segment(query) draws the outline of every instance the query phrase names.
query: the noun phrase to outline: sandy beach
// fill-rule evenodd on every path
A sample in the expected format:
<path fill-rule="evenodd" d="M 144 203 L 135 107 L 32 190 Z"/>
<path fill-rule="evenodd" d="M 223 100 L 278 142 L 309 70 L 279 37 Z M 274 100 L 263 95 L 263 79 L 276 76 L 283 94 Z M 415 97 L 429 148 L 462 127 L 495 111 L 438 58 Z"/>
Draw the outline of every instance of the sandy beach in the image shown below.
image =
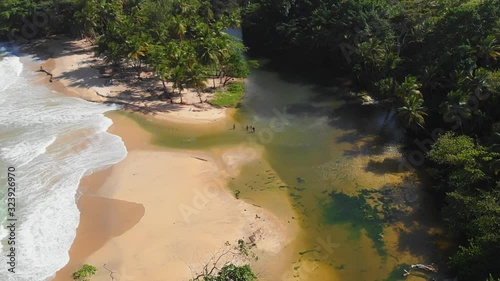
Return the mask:
<path fill-rule="evenodd" d="M 189 280 L 215 255 L 225 249 L 225 241 L 234 244 L 240 239 L 255 245 L 252 249 L 260 259 L 251 263 L 262 280 L 278 280 L 289 268 L 289 253 L 292 249 L 291 243 L 299 231 L 297 225 L 262 208 L 237 199 L 227 187 L 227 178 L 237 176 L 240 166 L 261 156 L 251 147 L 225 148 L 216 152 L 196 151 L 180 151 L 155 147 L 150 144 L 151 135 L 125 116 L 113 113 L 108 115 L 114 122 L 109 132 L 120 136 L 127 147 L 128 155 L 124 160 L 109 168 L 86 177 L 81 182 L 77 202 L 81 216 L 76 238 L 69 253 L 70 262 L 58 272 L 54 280 L 71 280 L 71 273 L 85 263 L 93 264 L 98 270 L 94 280 Z M 38 43 L 36 47 L 46 53 L 49 58 L 42 66 L 53 75 L 53 82 L 47 82 L 54 90 L 91 101 L 102 102 L 111 101 L 105 97 L 128 91 L 137 96 L 142 94 L 138 88 L 132 88 L 119 82 L 107 87 L 102 86 L 105 80 L 95 67 L 99 62 L 93 55 L 88 42 L 63 39 L 53 39 Z M 186 124 L 202 124 L 218 122 L 228 117 L 223 109 L 207 107 L 200 108 L 192 105 L 167 104 L 164 100 L 143 102 L 132 98 L 129 102 L 136 108 L 153 107 L 158 110 L 146 113 L 159 119 Z M 276 202 L 289 218 L 295 215 L 287 198 L 284 196 Z M 222 260 L 244 263 L 249 262 L 238 256 L 228 255 Z M 189 103 L 195 103 L 198 98 L 194 93 L 187 93 L 183 99 Z"/>
<path fill-rule="evenodd" d="M 89 101 L 120 104 L 126 109 L 151 115 L 158 119 L 184 123 L 193 123 L 197 124 L 210 123 L 222 120 L 226 117 L 226 109 L 213 107 L 206 103 L 200 103 L 200 99 L 206 101 L 212 99 L 212 93 L 202 92 L 200 98 L 193 89 L 186 89 L 183 94 L 183 104 L 180 103 L 180 97 L 174 94 L 171 102 L 158 100 L 158 96 L 164 92 L 160 82 L 152 78 L 152 74 L 148 72 L 143 72 L 143 80 L 139 81 L 135 76 L 129 73 L 124 76 L 113 79 L 113 85 L 106 85 L 106 81 L 110 79 L 108 73 L 99 73 L 106 70 L 108 65 L 99 58 L 95 58 L 92 44 L 85 40 L 73 40 L 63 37 L 54 37 L 47 39 L 43 39 L 31 45 L 25 50 L 47 60 L 40 66 L 46 71 L 52 75 L 51 87 L 68 95 L 81 98 Z M 48 83 L 50 78 L 47 74 L 41 73 L 46 76 Z M 207 85 L 212 85 L 212 81 L 207 80 Z M 174 92 L 169 83 L 169 91 Z M 217 80 L 216 86 L 220 85 Z"/>

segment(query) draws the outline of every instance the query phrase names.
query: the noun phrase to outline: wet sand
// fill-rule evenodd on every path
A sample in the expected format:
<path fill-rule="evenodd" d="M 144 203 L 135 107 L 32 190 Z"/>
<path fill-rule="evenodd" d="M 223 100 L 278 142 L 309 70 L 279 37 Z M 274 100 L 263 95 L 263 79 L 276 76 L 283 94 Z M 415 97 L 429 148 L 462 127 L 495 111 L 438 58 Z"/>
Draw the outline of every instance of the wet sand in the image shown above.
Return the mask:
<path fill-rule="evenodd" d="M 82 181 L 80 190 L 84 193 L 77 203 L 81 212 L 81 220 L 76 239 L 70 251 L 70 263 L 58 273 L 54 280 L 66 280 L 71 273 L 84 263 L 93 264 L 100 270 L 93 280 L 109 280 L 109 273 L 104 266 L 113 271 L 115 280 L 187 280 L 193 276 L 191 270 L 198 271 L 201 264 L 209 260 L 209 256 L 220 250 L 226 241 L 234 243 L 240 238 L 250 243 L 249 237 L 253 235 L 257 246 L 255 250 L 260 259 L 256 266 L 261 274 L 272 274 L 262 280 L 276 280 L 276 274 L 281 275 L 280 268 L 285 269 L 288 258 L 287 247 L 297 232 L 296 225 L 288 223 L 263 209 L 236 199 L 226 188 L 227 177 L 235 171 L 223 167 L 233 167 L 251 159 L 249 151 L 229 151 L 220 156 L 214 156 L 199 151 L 183 152 L 155 149 L 146 143 L 148 149 L 138 146 L 130 149 L 126 159 L 107 170 L 93 174 Z M 115 120 L 112 132 L 124 137 L 126 146 L 131 137 L 137 139 L 138 126 L 129 121 Z M 236 258 L 235 262 L 245 262 Z M 290 203 L 285 200 L 282 204 Z M 292 213 L 290 206 L 287 210 Z M 279 260 L 282 264 L 273 261 Z"/>
<path fill-rule="evenodd" d="M 290 245 L 299 231 L 297 224 L 289 222 L 262 208 L 237 199 L 226 186 L 229 178 L 237 176 L 241 165 L 262 156 L 251 148 L 237 147 L 221 149 L 216 152 L 194 151 L 180 151 L 156 147 L 151 144 L 151 135 L 126 116 L 110 112 L 107 116 L 114 121 L 109 132 L 120 136 L 127 147 L 128 155 L 123 161 L 103 171 L 96 172 L 81 180 L 77 204 L 81 214 L 76 238 L 69 252 L 70 262 L 58 272 L 53 280 L 71 280 L 71 273 L 87 262 L 99 268 L 93 280 L 110 280 L 110 273 L 115 280 L 187 280 L 193 277 L 210 258 L 224 247 L 225 241 L 234 244 L 240 239 L 256 245 L 252 249 L 259 257 L 259 261 L 251 263 L 262 280 L 277 280 L 288 269 L 290 253 L 294 249 Z M 43 44 L 49 58 L 42 66 L 53 74 L 53 82 L 49 82 L 45 73 L 39 73 L 40 80 L 47 79 L 46 84 L 56 91 L 91 101 L 103 102 L 103 98 L 95 92 L 124 90 L 121 85 L 105 88 L 99 86 L 104 80 L 98 77 L 97 69 L 88 66 L 94 61 L 88 48 L 81 50 L 83 41 L 49 40 Z M 199 110 L 192 106 L 173 105 L 167 111 L 154 113 L 155 119 L 181 123 L 187 126 L 198 124 L 216 125 L 218 121 L 227 120 L 224 110 L 217 109 Z M 291 218 L 294 214 L 286 194 L 280 194 L 277 203 Z M 251 262 L 237 256 L 228 255 L 221 261 L 231 261 L 238 264 Z"/>
<path fill-rule="evenodd" d="M 401 236 L 408 230 L 403 223 L 389 224 L 384 230 L 384 240 L 390 255 L 397 255 L 386 263 L 373 247 L 373 242 L 363 231 L 359 239 L 352 239 L 345 226 L 328 226 L 311 214 L 295 214 L 303 209 L 294 205 L 304 203 L 308 206 L 315 206 L 318 197 L 327 197 L 323 190 L 309 191 L 302 200 L 291 199 L 287 190 L 278 188 L 264 192 L 242 189 L 241 200 L 236 200 L 226 185 L 235 179 L 255 183 L 255 175 L 272 169 L 260 152 L 244 146 L 197 150 L 177 150 L 156 147 L 150 144 L 152 136 L 123 114 L 109 114 L 115 123 L 109 131 L 122 137 L 130 154 L 126 159 L 106 171 L 93 174 L 82 181 L 80 190 L 84 193 L 77 202 L 82 213 L 76 240 L 70 252 L 70 263 L 59 272 L 55 280 L 69 280 L 70 273 L 84 263 L 91 263 L 99 268 L 96 280 L 110 280 L 110 269 L 115 280 L 188 280 L 195 269 L 213 253 L 220 249 L 225 241 L 230 242 L 256 234 L 260 238 L 256 250 L 261 260 L 252 266 L 264 280 L 357 280 L 373 278 L 386 278 L 392 269 L 402 264 L 427 261 L 428 253 L 421 251 L 415 252 L 414 248 L 428 249 L 431 240 L 425 237 L 438 232 L 421 225 L 420 241 L 407 241 L 412 250 L 402 248 Z M 366 145 L 372 141 L 368 139 L 330 148 L 336 153 L 352 152 L 355 156 L 316 167 L 324 173 L 325 179 L 315 179 L 320 187 L 326 182 L 341 183 L 336 190 L 351 195 L 359 194 L 358 185 L 377 189 L 387 185 L 401 186 L 408 171 L 402 173 L 390 172 L 400 156 L 399 151 L 389 151 L 375 156 L 368 152 L 374 148 Z M 205 112 L 193 107 L 181 106 L 147 117 L 181 124 L 185 129 L 201 124 L 218 132 L 234 122 L 223 113 Z M 102 97 L 90 91 L 84 77 L 76 78 L 74 72 L 94 76 L 96 69 L 80 71 L 72 70 L 72 74 L 58 68 L 58 64 L 75 66 L 71 62 L 82 58 L 80 53 L 73 54 L 69 52 L 57 59 L 47 61 L 47 68 L 52 67 L 60 79 L 51 84 L 64 93 L 70 85 L 72 94 L 90 100 Z M 320 260 L 313 254 L 299 254 L 318 248 L 318 238 L 327 240 L 331 238 L 336 245 L 327 258 Z M 263 164 L 245 175 L 241 175 L 242 167 L 256 159 Z M 289 177 L 288 182 L 293 182 L 296 175 L 287 175 L 288 171 L 278 171 L 282 177 Z M 406 191 L 401 198 L 415 202 L 411 191 Z M 123 84 L 115 87 L 98 89 L 108 95 Z M 402 273 L 402 268 L 392 272 L 399 277 Z M 408 280 L 418 280 L 421 276 L 410 276 Z M 269 180 L 263 177 L 262 186 Z M 207 182 L 211 183 L 206 191 Z"/>

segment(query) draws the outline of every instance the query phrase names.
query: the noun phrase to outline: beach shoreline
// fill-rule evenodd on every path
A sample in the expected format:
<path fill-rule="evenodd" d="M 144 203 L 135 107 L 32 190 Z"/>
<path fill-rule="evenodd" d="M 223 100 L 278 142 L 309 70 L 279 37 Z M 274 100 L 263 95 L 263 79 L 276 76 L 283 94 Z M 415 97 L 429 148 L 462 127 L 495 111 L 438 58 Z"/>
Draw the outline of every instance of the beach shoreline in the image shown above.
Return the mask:
<path fill-rule="evenodd" d="M 185 89 L 183 93 L 183 103 L 180 102 L 180 97 L 167 82 L 167 87 L 172 96 L 172 101 L 160 99 L 164 91 L 160 81 L 156 80 L 150 72 L 143 72 L 144 77 L 138 80 L 136 76 L 126 72 L 122 75 L 107 73 L 110 66 L 100 58 L 95 57 L 92 44 L 84 39 L 78 40 L 62 37 L 53 37 L 39 40 L 23 48 L 22 51 L 33 55 L 43 62 L 39 68 L 32 69 L 38 72 L 47 79 L 46 84 L 55 90 L 70 96 L 80 98 L 90 102 L 95 102 L 107 104 L 116 104 L 122 106 L 122 110 L 141 113 L 160 120 L 184 123 L 203 124 L 216 122 L 225 119 L 227 109 L 212 106 L 207 102 L 213 98 L 213 94 L 209 92 L 201 92 L 200 97 L 194 89 Z M 216 87 L 223 85 L 217 82 Z M 110 79 L 114 75 L 118 78 Z M 112 80 L 112 84 L 106 84 Z"/>
<path fill-rule="evenodd" d="M 126 116 L 110 113 L 106 117 L 113 119 L 113 124 L 107 132 L 120 136 L 127 147 L 128 155 L 124 160 L 104 170 L 96 172 L 83 178 L 80 183 L 77 205 L 80 211 L 80 222 L 74 242 L 69 252 L 70 260 L 66 266 L 57 272 L 53 280 L 70 280 L 72 272 L 85 263 L 93 264 L 99 271 L 93 280 L 109 280 L 111 271 L 115 280 L 188 280 L 202 263 L 223 247 L 225 242 L 235 243 L 239 238 L 256 244 L 255 250 L 261 260 L 255 265 L 264 280 L 276 280 L 288 269 L 289 245 L 298 233 L 298 226 L 263 209 L 235 198 L 226 185 L 229 176 L 237 176 L 238 170 L 242 165 L 260 156 L 249 148 L 228 148 L 215 153 L 200 151 L 182 151 L 156 147 L 151 144 L 151 135 Z M 52 82 L 45 82 L 52 90 L 89 101 L 107 103 L 103 95 L 128 90 L 124 84 L 102 87 L 103 79 L 91 64 L 96 62 L 88 45 L 82 40 L 76 41 L 63 38 L 46 40 L 30 49 L 36 53 L 37 48 L 47 59 L 41 66 L 52 75 Z M 225 110 L 218 108 L 171 104 L 166 107 L 157 107 L 161 101 L 152 100 L 145 103 L 134 101 L 136 105 L 143 107 L 154 106 L 161 109 L 154 112 L 138 113 L 164 121 L 186 124 L 207 124 L 229 119 Z M 288 201 L 283 199 L 281 203 L 288 209 L 288 217 L 293 217 L 294 213 Z M 188 102 L 198 98 L 195 94 L 187 95 Z M 150 188 L 146 192 L 139 188 L 145 184 Z M 272 264 L 272 268 L 266 268 L 265 263 Z M 235 264 L 245 261 L 236 259 Z M 47 74 L 40 73 L 40 78 Z"/>

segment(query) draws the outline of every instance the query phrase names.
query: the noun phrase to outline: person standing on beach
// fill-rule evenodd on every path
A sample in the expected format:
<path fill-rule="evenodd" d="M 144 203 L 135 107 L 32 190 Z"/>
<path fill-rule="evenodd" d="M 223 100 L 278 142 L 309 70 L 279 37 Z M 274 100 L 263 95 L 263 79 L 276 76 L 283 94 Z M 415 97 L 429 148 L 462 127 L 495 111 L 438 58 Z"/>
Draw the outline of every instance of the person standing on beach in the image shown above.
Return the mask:
<path fill-rule="evenodd" d="M 233 129 L 234 131 L 236 127 L 234 123 L 233 125 Z"/>

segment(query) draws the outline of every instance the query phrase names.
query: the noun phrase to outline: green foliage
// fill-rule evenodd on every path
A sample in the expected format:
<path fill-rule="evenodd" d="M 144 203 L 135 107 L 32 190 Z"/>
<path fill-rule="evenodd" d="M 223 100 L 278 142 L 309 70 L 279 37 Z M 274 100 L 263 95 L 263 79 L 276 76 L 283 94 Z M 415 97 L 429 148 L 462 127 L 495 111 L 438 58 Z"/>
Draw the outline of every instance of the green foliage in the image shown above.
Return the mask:
<path fill-rule="evenodd" d="M 305 58 L 299 62 L 307 66 L 331 65 L 333 70 L 342 69 L 342 74 L 349 73 L 360 89 L 376 93 L 394 104 L 398 111 L 396 116 L 412 135 L 408 140 L 413 142 L 414 136 L 429 138 L 432 125 L 444 131 L 455 131 L 439 138 L 428 154 L 430 164 L 436 171 L 436 184 L 440 195 L 447 198 L 443 213 L 444 218 L 462 238 L 460 251 L 449 261 L 462 280 L 485 280 L 489 271 L 496 277 L 497 258 L 488 255 L 492 252 L 485 245 L 497 243 L 492 233 L 499 233 L 498 227 L 490 223 L 483 214 L 490 214 L 493 220 L 500 221 L 492 208 L 494 204 L 486 198 L 498 186 L 498 177 L 500 173 L 499 140 L 487 143 L 498 130 L 500 122 L 500 31 L 500 0 L 477 1 L 473 0 L 413 1 L 358 0 L 348 1 L 335 0 L 279 1 L 249 0 L 242 9 L 242 25 L 245 39 L 251 50 L 275 57 L 290 59 Z M 471 231 L 464 223 L 468 221 L 475 221 L 470 225 L 478 231 Z M 484 205 L 477 203 L 486 195 Z"/>
<path fill-rule="evenodd" d="M 135 69 L 139 80 L 142 69 L 145 64 L 151 67 L 162 82 L 166 91 L 168 82 L 172 83 L 173 87 L 179 94 L 182 102 L 182 93 L 186 87 L 193 88 L 198 92 L 201 101 L 201 91 L 205 89 L 208 78 L 212 78 L 214 89 L 216 79 L 220 78 L 224 86 L 233 78 L 243 78 L 249 75 L 254 62 L 245 60 L 242 54 L 246 49 L 241 43 L 224 32 L 228 28 L 233 26 L 235 7 L 220 8 L 220 2 L 216 1 L 219 10 L 215 15 L 207 1 L 199 0 L 146 0 L 132 5 L 125 6 L 125 2 L 114 10 L 118 14 L 109 16 L 110 20 L 101 28 L 94 28 L 95 33 L 102 34 L 98 39 L 97 54 L 102 56 L 109 62 L 119 65 L 125 62 Z M 97 17 L 101 17 L 95 12 L 88 12 Z M 234 85 L 228 93 L 234 94 Z M 100 12 L 106 12 L 103 7 Z M 86 16 L 87 21 L 92 17 Z"/>
<path fill-rule="evenodd" d="M 192 281 L 254 281 L 258 278 L 249 265 L 238 266 L 224 260 L 233 260 L 235 257 L 242 261 L 247 261 L 251 259 L 257 261 L 258 257 L 250 249 L 253 245 L 248 245 L 241 239 L 237 241 L 237 246 L 233 246 L 228 242 L 225 243 L 225 248 L 213 256 L 203 267 L 202 272 L 198 274 Z"/>
<path fill-rule="evenodd" d="M 15 32 L 19 32 L 22 25 L 22 18 L 29 16 L 36 7 L 36 5 L 33 1 L 13 0 L 6 0 L 4 1 L 0 1 L 0 23 L 2 23 L 0 26 L 0 34 L 4 38 L 8 33 Z"/>
<path fill-rule="evenodd" d="M 257 64 L 244 58 L 245 46 L 224 33 L 225 29 L 238 26 L 241 12 L 241 24 L 246 42 L 252 51 L 301 61 L 311 65 L 326 65 L 351 76 L 361 90 L 380 93 L 382 97 L 395 104 L 398 118 L 411 134 L 428 136 L 431 125 L 453 132 L 440 137 L 429 152 L 428 157 L 436 173 L 436 184 L 441 195 L 447 199 L 442 213 L 449 226 L 461 236 L 461 247 L 449 262 L 462 280 L 485 280 L 491 272 L 490 281 L 500 276 L 496 254 L 498 247 L 498 197 L 500 166 L 500 139 L 495 138 L 500 130 L 500 0 L 420 0 L 401 0 L 396 2 L 385 0 L 307 0 L 301 1 L 279 0 L 126 0 L 1 0 L 0 5 L 0 39 L 31 39 L 57 33 L 66 33 L 94 38 L 97 42 L 96 53 L 117 66 L 127 66 L 135 70 L 138 80 L 145 65 L 163 82 L 165 93 L 169 82 L 182 98 L 182 93 L 187 86 L 201 93 L 211 77 L 214 89 L 217 78 L 227 89 L 217 91 L 212 104 L 220 106 L 237 106 L 245 90 L 241 83 L 229 83 L 233 78 L 245 78 Z M 32 25 L 40 14 L 47 17 L 47 23 Z M 242 275 L 233 267 L 227 267 L 228 271 Z"/>
<path fill-rule="evenodd" d="M 500 276 L 500 262 L 498 258 L 498 252 L 500 249 L 500 227 L 498 223 L 500 220 L 500 195 L 498 191 L 492 191 L 490 192 L 482 192 L 476 195 L 467 195 L 462 193 L 456 192 L 449 193 L 447 200 L 448 204 L 444 211 L 446 221 L 450 227 L 462 235 L 465 242 L 462 243 L 455 255 L 451 257 L 450 262 L 451 268 L 466 280 L 477 280 L 486 278 L 486 273 L 491 272 L 496 276 Z"/>
<path fill-rule="evenodd" d="M 110 0 L 106 1 L 96 0 L 84 0 L 78 2 L 78 8 L 75 13 L 74 18 L 76 25 L 79 29 L 79 33 L 84 36 L 95 37 L 103 33 L 108 29 L 108 25 L 112 24 L 122 14 L 123 10 L 122 0 Z"/>
<path fill-rule="evenodd" d="M 231 50 L 229 54 L 222 62 L 222 72 L 226 78 L 225 78 L 223 82 L 224 87 L 231 79 L 236 78 L 244 78 L 250 75 L 252 69 L 259 66 L 258 62 L 254 60 L 246 60 L 243 56 L 241 51 L 242 48 Z"/>
<path fill-rule="evenodd" d="M 218 273 L 217 277 L 214 279 L 207 279 L 207 281 L 243 281 L 252 281 L 257 280 L 256 276 L 253 272 L 249 265 L 238 266 L 232 265 L 234 264 L 231 264 L 224 266 Z"/>
<path fill-rule="evenodd" d="M 427 114 L 423 106 L 424 100 L 420 96 L 412 94 L 413 95 L 405 96 L 403 98 L 403 105 L 398 108 L 398 116 L 405 126 L 410 128 L 415 125 L 422 127 L 425 122 L 424 118 Z"/>
<path fill-rule="evenodd" d="M 476 146 L 472 138 L 465 136 L 456 136 L 452 133 L 446 133 L 436 141 L 428 155 L 432 160 L 438 163 L 453 166 L 465 167 L 466 166 L 475 165 L 477 158 L 484 154 L 484 148 Z"/>
<path fill-rule="evenodd" d="M 224 90 L 219 90 L 215 93 L 215 97 L 211 100 L 211 104 L 222 107 L 237 107 L 244 93 L 244 87 L 243 83 L 235 82 L 237 83 L 230 83 Z"/>
<path fill-rule="evenodd" d="M 221 268 L 221 269 L 216 276 L 208 276 L 204 277 L 203 281 L 253 281 L 257 280 L 257 276 L 253 272 L 249 265 L 237 266 L 233 264 L 228 264 Z"/>
<path fill-rule="evenodd" d="M 92 276 L 96 274 L 97 268 L 93 266 L 88 264 L 84 264 L 81 268 L 74 272 L 72 276 L 73 280 L 82 281 L 90 281 Z"/>
<path fill-rule="evenodd" d="M 78 7 L 77 0 L 2 0 L 0 3 L 0 40 L 6 39 L 15 41 L 22 44 L 27 42 L 32 39 L 40 38 L 47 35 L 55 33 L 71 33 L 73 26 L 74 28 L 73 17 Z"/>
<path fill-rule="evenodd" d="M 488 279 L 485 281 L 500 281 L 500 279 L 496 279 L 490 274 Z"/>
<path fill-rule="evenodd" d="M 239 25 L 239 1 L 199 0 L 134 0 L 130 1 L 112 0 L 47 0 L 43 1 L 27 0 L 7 0 L 0 2 L 0 38 L 27 28 L 25 22 L 33 22 L 35 14 L 49 15 L 48 24 L 42 28 L 37 28 L 37 36 L 43 36 L 50 33 L 71 29 L 72 33 L 82 36 L 97 39 L 96 54 L 103 57 L 108 62 L 116 66 L 126 65 L 137 71 L 137 78 L 140 79 L 144 66 L 150 67 L 162 82 L 166 92 L 168 82 L 172 83 L 174 88 L 182 98 L 182 92 L 187 87 L 193 88 L 199 93 L 206 88 L 206 81 L 212 77 L 214 89 L 216 79 L 220 78 L 224 86 L 233 78 L 243 78 L 249 75 L 251 68 L 255 67 L 255 61 L 246 61 L 242 54 L 247 50 L 242 44 L 223 31 Z"/>
<path fill-rule="evenodd" d="M 467 136 L 458 136 L 452 133 L 446 133 L 439 138 L 428 153 L 428 157 L 436 163 L 440 164 L 439 172 L 436 176 L 441 183 L 441 187 L 446 193 L 446 203 L 443 209 L 443 217 L 448 226 L 460 236 L 461 243 L 457 252 L 450 259 L 450 265 L 453 270 L 466 280 L 478 280 L 486 278 L 486 272 L 500 274 L 500 264 L 496 256 L 500 248 L 500 227 L 498 223 L 500 219 L 500 193 L 495 189 L 498 184 L 495 180 L 495 176 L 491 171 L 491 162 L 498 157 L 497 152 L 488 149 Z"/>
<path fill-rule="evenodd" d="M 467 136 L 456 136 L 452 133 L 446 133 L 437 140 L 428 153 L 428 157 L 435 162 L 444 165 L 442 172 L 439 177 L 447 180 L 447 184 L 451 189 L 470 190 L 474 188 L 480 188 L 491 179 L 488 175 L 484 172 L 491 158 L 492 154 L 487 151 L 483 146 L 475 144 L 473 139 Z"/>

